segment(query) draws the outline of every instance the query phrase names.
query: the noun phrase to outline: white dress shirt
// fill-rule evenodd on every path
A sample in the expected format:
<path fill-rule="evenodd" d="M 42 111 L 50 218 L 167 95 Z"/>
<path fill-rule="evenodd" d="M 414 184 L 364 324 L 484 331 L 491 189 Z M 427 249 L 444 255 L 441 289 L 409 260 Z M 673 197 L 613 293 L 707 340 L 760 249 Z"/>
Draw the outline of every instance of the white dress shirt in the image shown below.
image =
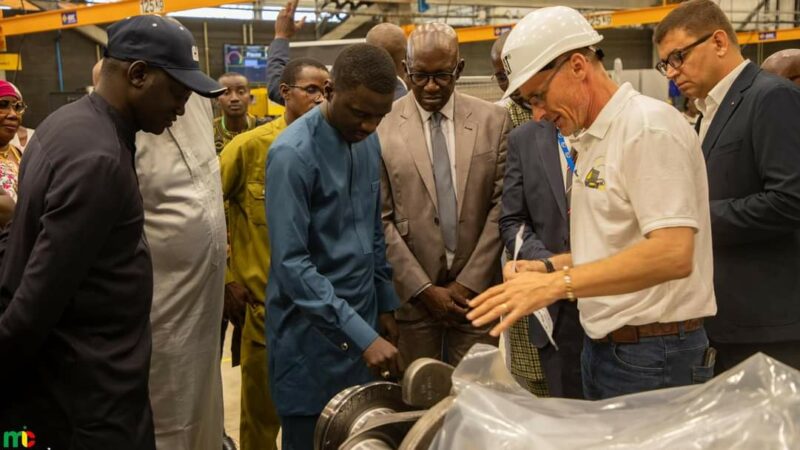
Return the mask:
<path fill-rule="evenodd" d="M 745 60 L 715 85 L 708 94 L 705 99 L 696 99 L 695 103 L 698 109 L 703 114 L 699 132 L 700 141 L 703 142 L 710 126 L 719 107 L 733 84 L 749 62 L 749 60 Z"/>

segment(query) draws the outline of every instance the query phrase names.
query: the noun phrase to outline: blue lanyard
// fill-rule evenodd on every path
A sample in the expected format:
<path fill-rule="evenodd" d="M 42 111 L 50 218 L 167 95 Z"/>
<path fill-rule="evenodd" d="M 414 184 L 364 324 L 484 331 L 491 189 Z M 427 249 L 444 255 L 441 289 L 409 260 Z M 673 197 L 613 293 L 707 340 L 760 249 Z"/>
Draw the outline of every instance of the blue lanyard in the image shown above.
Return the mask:
<path fill-rule="evenodd" d="M 557 140 L 560 148 L 566 160 L 567 164 L 569 168 L 573 173 L 573 174 L 577 175 L 575 162 L 570 154 L 570 151 L 566 144 L 565 140 L 562 134 L 559 131 L 557 134 Z"/>

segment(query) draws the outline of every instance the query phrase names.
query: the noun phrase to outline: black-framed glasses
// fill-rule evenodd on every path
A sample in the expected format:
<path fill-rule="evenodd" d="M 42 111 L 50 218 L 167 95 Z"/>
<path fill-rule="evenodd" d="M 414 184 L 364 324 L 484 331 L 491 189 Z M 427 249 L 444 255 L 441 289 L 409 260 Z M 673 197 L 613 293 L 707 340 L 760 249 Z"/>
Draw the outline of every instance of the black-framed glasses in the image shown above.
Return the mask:
<path fill-rule="evenodd" d="M 5 114 L 9 113 L 12 109 L 18 114 L 22 114 L 26 110 L 27 106 L 23 101 L 0 100 L 0 113 L 5 113 Z"/>
<path fill-rule="evenodd" d="M 299 89 L 303 91 L 310 96 L 315 97 L 319 95 L 322 95 L 323 91 L 320 87 L 316 85 L 311 84 L 306 86 L 294 85 L 288 85 L 289 87 Z"/>
<path fill-rule="evenodd" d="M 423 87 L 427 85 L 432 78 L 436 84 L 442 87 L 449 85 L 454 80 L 458 70 L 458 63 L 452 72 L 439 72 L 435 73 L 415 72 L 407 72 L 410 81 L 415 85 L 419 87 Z"/>
<path fill-rule="evenodd" d="M 711 38 L 714 34 L 713 32 L 702 37 L 696 41 L 682 48 L 674 50 L 667 55 L 666 59 L 660 60 L 655 67 L 662 75 L 667 76 L 668 66 L 670 66 L 674 69 L 679 69 L 683 64 L 686 57 L 692 49 Z"/>
<path fill-rule="evenodd" d="M 546 96 L 552 81 L 563 66 L 565 62 L 570 59 L 571 55 L 568 55 L 560 60 L 555 60 L 545 65 L 541 71 L 551 70 L 553 71 L 545 81 L 541 90 L 530 95 L 527 101 L 531 106 L 540 108 L 544 106 L 546 100 Z"/>
<path fill-rule="evenodd" d="M 503 71 L 499 71 L 492 75 L 491 79 L 497 82 L 504 83 L 508 82 L 508 78 L 507 74 Z"/>

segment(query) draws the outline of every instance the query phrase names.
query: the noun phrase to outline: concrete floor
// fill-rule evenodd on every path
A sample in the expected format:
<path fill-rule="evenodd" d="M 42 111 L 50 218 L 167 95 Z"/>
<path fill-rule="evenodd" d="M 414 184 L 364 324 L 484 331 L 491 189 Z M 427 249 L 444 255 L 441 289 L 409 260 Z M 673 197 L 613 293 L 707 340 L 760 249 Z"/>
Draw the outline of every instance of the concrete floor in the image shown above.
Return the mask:
<path fill-rule="evenodd" d="M 221 368 L 224 403 L 224 427 L 227 434 L 233 438 L 239 450 L 251 450 L 240 448 L 239 436 L 241 391 L 241 374 L 240 367 L 231 367 L 230 339 L 232 338 L 232 327 L 228 327 L 226 335 L 221 364 Z M 281 437 L 279 432 L 277 440 L 277 449 L 281 450 L 280 441 Z"/>
<path fill-rule="evenodd" d="M 224 424 L 226 433 L 233 438 L 238 448 L 239 442 L 240 402 L 241 374 L 240 367 L 231 367 L 230 341 L 233 328 L 229 326 L 227 331 L 221 364 L 224 404 Z"/>

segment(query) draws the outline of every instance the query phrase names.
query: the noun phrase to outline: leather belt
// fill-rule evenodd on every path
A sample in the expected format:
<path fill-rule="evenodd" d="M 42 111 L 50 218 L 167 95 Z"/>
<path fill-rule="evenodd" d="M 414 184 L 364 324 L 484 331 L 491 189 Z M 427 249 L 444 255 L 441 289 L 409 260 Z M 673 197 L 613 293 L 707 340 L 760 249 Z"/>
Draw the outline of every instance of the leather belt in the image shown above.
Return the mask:
<path fill-rule="evenodd" d="M 692 319 L 680 322 L 656 323 L 635 326 L 627 325 L 615 330 L 605 337 L 600 339 L 594 339 L 595 342 L 606 343 L 610 342 L 622 344 L 631 344 L 638 343 L 640 338 L 662 336 L 679 335 L 681 331 L 686 332 L 694 331 L 703 327 L 703 318 L 698 319 Z"/>

